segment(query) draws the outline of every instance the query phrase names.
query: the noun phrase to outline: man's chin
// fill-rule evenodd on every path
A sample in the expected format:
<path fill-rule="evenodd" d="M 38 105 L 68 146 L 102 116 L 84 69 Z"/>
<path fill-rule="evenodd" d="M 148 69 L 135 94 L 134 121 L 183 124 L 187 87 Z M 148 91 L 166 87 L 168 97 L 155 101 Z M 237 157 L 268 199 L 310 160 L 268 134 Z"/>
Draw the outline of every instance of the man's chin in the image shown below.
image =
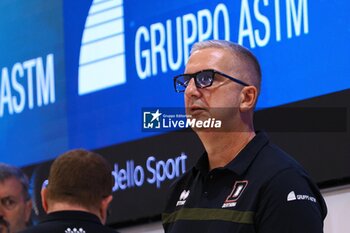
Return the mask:
<path fill-rule="evenodd" d="M 186 114 L 191 117 L 190 118 L 190 119 L 194 119 L 203 121 L 208 119 L 209 117 L 210 119 L 210 115 L 206 110 L 202 109 L 195 109 L 197 110 L 190 111 Z"/>

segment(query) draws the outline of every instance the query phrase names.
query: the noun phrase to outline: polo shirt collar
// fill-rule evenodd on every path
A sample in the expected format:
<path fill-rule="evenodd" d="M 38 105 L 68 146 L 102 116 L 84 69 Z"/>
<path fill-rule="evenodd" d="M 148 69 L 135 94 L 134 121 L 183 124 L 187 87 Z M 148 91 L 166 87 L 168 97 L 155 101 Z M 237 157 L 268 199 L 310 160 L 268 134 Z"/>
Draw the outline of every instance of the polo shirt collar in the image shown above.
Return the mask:
<path fill-rule="evenodd" d="M 50 213 L 46 216 L 44 218 L 41 222 L 45 222 L 61 220 L 76 220 L 83 221 L 94 222 L 102 225 L 99 218 L 95 215 L 87 212 L 81 211 L 55 211 L 57 212 L 52 212 Z"/>
<path fill-rule="evenodd" d="M 257 131 L 255 136 L 239 153 L 235 158 L 224 167 L 217 169 L 225 170 L 229 170 L 233 172 L 238 175 L 242 175 L 247 169 L 261 149 L 269 142 L 269 138 L 265 132 Z M 209 170 L 209 164 L 207 152 L 205 152 L 199 159 L 196 164 L 194 168 L 196 170 L 203 174 L 208 174 Z"/>

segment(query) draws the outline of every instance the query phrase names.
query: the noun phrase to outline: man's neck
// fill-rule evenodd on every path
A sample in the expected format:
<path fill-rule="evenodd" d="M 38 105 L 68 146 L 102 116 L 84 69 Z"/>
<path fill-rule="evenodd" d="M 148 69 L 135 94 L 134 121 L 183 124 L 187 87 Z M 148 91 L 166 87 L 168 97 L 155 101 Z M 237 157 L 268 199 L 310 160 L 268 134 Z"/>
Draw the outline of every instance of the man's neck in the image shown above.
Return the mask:
<path fill-rule="evenodd" d="M 214 132 L 206 133 L 200 133 L 198 134 L 207 152 L 209 161 L 209 169 L 211 170 L 219 167 L 223 167 L 233 160 L 246 145 L 253 139 L 255 135 L 255 131 L 249 131 L 245 132 L 220 132 L 212 133 Z"/>
<path fill-rule="evenodd" d="M 79 205 L 69 204 L 71 203 L 56 202 L 58 203 L 52 203 L 50 207 L 49 207 L 47 212 L 48 214 L 53 212 L 64 211 L 81 211 L 90 213 L 95 215 L 99 217 L 100 218 L 98 211 L 93 211 L 87 208 L 83 207 Z"/>

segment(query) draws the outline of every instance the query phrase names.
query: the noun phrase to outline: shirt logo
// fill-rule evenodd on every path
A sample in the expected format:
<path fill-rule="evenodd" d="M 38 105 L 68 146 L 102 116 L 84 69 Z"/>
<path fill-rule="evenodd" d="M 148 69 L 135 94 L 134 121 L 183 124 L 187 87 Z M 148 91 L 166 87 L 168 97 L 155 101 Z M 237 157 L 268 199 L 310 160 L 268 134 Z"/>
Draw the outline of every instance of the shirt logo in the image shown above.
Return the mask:
<path fill-rule="evenodd" d="M 239 198 L 245 189 L 248 184 L 248 181 L 246 180 L 242 181 L 236 181 L 233 187 L 233 189 L 230 194 L 226 199 L 222 207 L 222 208 L 235 207 Z"/>
<path fill-rule="evenodd" d="M 80 229 L 75 228 L 71 229 L 72 228 L 67 228 L 65 231 L 65 233 L 86 233 L 84 229 L 82 228 L 78 228 Z"/>
<path fill-rule="evenodd" d="M 184 205 L 186 201 L 186 200 L 188 197 L 190 193 L 190 190 L 183 190 L 181 194 L 180 195 L 179 199 L 176 205 L 177 206 Z"/>
<path fill-rule="evenodd" d="M 316 203 L 316 198 L 312 197 L 308 195 L 296 195 L 294 191 L 291 191 L 287 196 L 287 202 L 298 200 L 305 200 L 310 201 Z"/>

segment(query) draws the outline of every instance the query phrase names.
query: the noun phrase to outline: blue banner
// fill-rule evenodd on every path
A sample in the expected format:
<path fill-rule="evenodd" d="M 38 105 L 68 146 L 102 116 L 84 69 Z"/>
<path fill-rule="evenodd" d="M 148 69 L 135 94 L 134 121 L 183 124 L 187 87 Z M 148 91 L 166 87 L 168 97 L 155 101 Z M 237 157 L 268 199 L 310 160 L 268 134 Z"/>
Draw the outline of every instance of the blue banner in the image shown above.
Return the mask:
<path fill-rule="evenodd" d="M 0 60 L 1 75 L 0 116 L 1 135 L 0 140 L 1 161 L 22 165 L 26 165 L 50 159 L 65 150 L 78 147 L 95 149 L 155 135 L 158 132 L 146 132 L 142 130 L 142 108 L 183 107 L 183 95 L 174 92 L 172 77 L 183 72 L 192 44 L 198 41 L 210 39 L 224 39 L 239 43 L 251 49 L 261 62 L 263 74 L 262 90 L 257 108 L 269 108 L 350 88 L 350 73 L 348 68 L 350 47 L 349 20 L 350 4 L 346 1 L 335 2 L 302 0 L 225 0 L 221 1 L 209 0 L 168 1 L 154 0 L 139 1 L 135 0 L 54 1 L 49 3 L 42 0 L 5 0 L 0 3 L 0 9 L 4 9 L 1 15 Z"/>
<path fill-rule="evenodd" d="M 17 0 L 2 0 L 0 4 L 1 13 L 0 28 L 0 81 L 0 161 L 18 165 L 24 165 L 49 159 L 68 148 L 66 97 L 66 88 L 64 62 L 63 14 L 61 1 L 51 1 L 33 0 L 29 1 Z"/>

